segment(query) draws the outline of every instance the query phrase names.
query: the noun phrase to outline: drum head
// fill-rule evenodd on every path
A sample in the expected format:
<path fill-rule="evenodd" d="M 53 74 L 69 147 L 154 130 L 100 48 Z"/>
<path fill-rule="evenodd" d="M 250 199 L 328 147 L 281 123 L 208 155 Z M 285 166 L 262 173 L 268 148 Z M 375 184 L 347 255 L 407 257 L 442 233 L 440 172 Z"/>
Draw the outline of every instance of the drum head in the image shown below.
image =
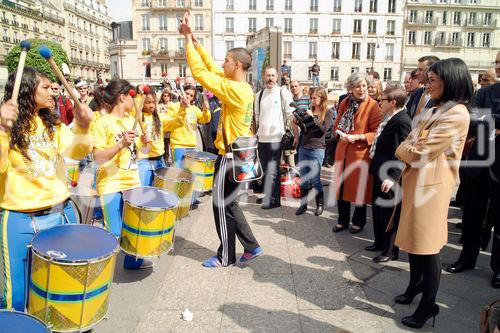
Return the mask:
<path fill-rule="evenodd" d="M 44 323 L 38 319 L 34 317 L 24 313 L 15 311 L 4 310 L 0 310 L 0 321 L 1 325 L 0 332 L 19 333 L 50 333 L 50 331 Z"/>
<path fill-rule="evenodd" d="M 31 243 L 33 250 L 45 257 L 60 262 L 70 262 L 92 260 L 100 259 L 107 256 L 117 249 L 118 245 L 116 237 L 108 231 L 98 227 L 81 224 L 74 224 L 70 225 L 61 225 L 40 231 L 33 238 Z"/>
<path fill-rule="evenodd" d="M 184 154 L 185 157 L 188 157 L 195 160 L 216 160 L 217 157 L 218 156 L 211 153 L 202 151 L 189 151 Z"/>
<path fill-rule="evenodd" d="M 152 187 L 140 187 L 129 190 L 123 192 L 123 200 L 129 203 L 134 206 L 155 209 L 170 209 L 178 206 L 179 200 L 177 196 L 167 191 L 158 188 Z"/>
<path fill-rule="evenodd" d="M 170 180 L 176 182 L 193 182 L 193 178 L 194 178 L 191 172 L 190 171 L 179 168 L 171 167 L 168 167 L 164 168 L 160 168 L 155 170 L 155 176 L 163 180 Z"/>

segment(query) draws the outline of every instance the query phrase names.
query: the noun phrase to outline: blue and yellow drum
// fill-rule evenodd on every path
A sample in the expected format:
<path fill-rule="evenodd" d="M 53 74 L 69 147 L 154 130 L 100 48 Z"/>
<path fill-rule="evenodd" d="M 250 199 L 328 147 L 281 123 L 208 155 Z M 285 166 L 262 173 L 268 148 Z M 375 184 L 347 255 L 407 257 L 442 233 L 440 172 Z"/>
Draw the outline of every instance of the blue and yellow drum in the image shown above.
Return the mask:
<path fill-rule="evenodd" d="M 176 213 L 176 220 L 178 220 L 189 215 L 191 204 L 194 181 L 192 173 L 187 170 L 173 167 L 168 167 L 166 168 L 162 168 L 155 170 L 154 177 L 154 186 L 160 188 L 164 189 L 171 193 L 177 195 L 180 201 Z"/>
<path fill-rule="evenodd" d="M 0 332 L 17 333 L 50 333 L 50 331 L 46 325 L 41 321 L 35 317 L 29 315 L 21 312 L 16 311 L 4 310 L 0 310 Z"/>
<path fill-rule="evenodd" d="M 190 151 L 185 153 L 184 158 L 184 162 L 185 168 L 191 172 L 195 177 L 194 186 L 194 190 L 198 192 L 203 192 L 210 191 L 212 187 L 213 183 L 214 171 L 214 164 L 217 157 L 216 155 L 207 152 L 199 151 Z"/>
<path fill-rule="evenodd" d="M 50 326 L 53 331 L 64 332 L 89 329 L 103 319 L 108 309 L 110 289 L 113 278 L 118 244 L 115 236 L 106 230 L 93 226 L 81 225 L 61 225 L 40 231 L 33 238 L 31 244 L 32 251 L 30 273 L 28 313 L 38 318 Z"/>
<path fill-rule="evenodd" d="M 157 257 L 169 251 L 172 247 L 174 241 L 176 213 L 177 208 L 179 204 L 179 200 L 177 196 L 164 190 L 153 187 L 140 187 L 123 192 L 123 219 L 120 244 L 122 251 L 138 258 Z"/>

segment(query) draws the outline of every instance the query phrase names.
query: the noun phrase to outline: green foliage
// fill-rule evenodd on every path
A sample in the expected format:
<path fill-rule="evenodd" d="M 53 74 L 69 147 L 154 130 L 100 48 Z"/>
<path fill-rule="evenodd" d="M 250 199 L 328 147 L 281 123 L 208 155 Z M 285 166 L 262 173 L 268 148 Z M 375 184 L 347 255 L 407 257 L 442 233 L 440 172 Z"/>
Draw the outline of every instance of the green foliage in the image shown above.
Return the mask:
<path fill-rule="evenodd" d="M 38 49 L 42 45 L 47 45 L 51 50 L 53 59 L 61 70 L 62 63 L 66 63 L 70 67 L 70 61 L 64 49 L 57 43 L 48 40 L 38 39 L 29 39 L 31 47 L 27 54 L 25 66 L 33 67 L 43 72 L 53 81 L 57 81 L 57 77 L 44 57 L 40 56 Z M 6 55 L 5 61 L 9 73 L 16 71 L 19 60 L 21 49 L 19 45 L 17 45 Z"/>

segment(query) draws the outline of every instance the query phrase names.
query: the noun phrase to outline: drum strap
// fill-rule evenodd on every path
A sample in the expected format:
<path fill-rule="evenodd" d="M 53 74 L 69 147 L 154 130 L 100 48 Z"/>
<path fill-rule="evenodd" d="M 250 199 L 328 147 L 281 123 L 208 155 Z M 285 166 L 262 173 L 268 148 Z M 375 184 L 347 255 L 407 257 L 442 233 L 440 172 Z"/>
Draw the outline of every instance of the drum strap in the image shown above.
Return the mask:
<path fill-rule="evenodd" d="M 40 230 L 40 229 L 37 224 L 37 217 L 44 216 L 52 214 L 61 214 L 61 218 L 64 219 L 62 222 L 64 223 L 64 220 L 69 224 L 69 220 L 66 216 L 64 212 L 64 208 L 69 204 L 70 200 L 71 199 L 68 199 L 62 203 L 56 205 L 45 209 L 33 212 L 28 213 L 26 214 L 30 216 L 33 226 L 33 230 L 36 232 Z"/>
<path fill-rule="evenodd" d="M 231 152 L 231 148 L 227 141 L 227 140 L 224 128 L 224 124 L 221 117 L 220 119 L 222 134 L 225 151 L 226 153 Z M 257 130 L 256 119 L 255 114 L 255 110 L 256 109 L 252 108 L 252 119 L 251 128 L 254 136 Z"/>

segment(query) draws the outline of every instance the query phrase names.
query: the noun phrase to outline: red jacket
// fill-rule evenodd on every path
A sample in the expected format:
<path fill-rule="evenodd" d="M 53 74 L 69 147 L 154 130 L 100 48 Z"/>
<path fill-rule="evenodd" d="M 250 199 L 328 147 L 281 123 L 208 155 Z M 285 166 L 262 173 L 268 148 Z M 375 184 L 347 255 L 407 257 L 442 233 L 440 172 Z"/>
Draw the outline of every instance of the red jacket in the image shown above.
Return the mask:
<path fill-rule="evenodd" d="M 74 117 L 73 112 L 73 106 L 69 98 L 65 96 L 64 95 L 64 100 L 62 95 L 60 95 L 57 100 L 59 112 L 59 116 L 62 122 L 66 124 L 66 125 L 70 124 L 73 120 Z"/>

